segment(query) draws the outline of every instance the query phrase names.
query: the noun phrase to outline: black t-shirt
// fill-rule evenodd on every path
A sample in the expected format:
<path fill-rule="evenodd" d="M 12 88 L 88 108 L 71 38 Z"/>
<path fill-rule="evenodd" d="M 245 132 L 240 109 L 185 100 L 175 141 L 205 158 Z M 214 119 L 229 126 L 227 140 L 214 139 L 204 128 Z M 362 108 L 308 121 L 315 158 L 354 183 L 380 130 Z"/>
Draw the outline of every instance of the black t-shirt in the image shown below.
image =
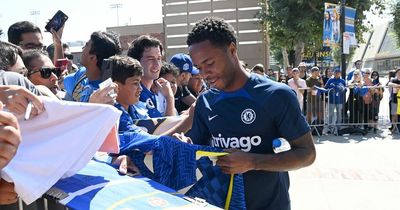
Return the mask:
<path fill-rule="evenodd" d="M 191 106 L 189 106 L 182 101 L 183 98 L 189 96 L 191 94 L 187 87 L 188 86 L 178 86 L 177 89 L 177 91 L 174 97 L 175 99 L 175 107 L 178 113 L 182 112 L 182 111 L 186 110 Z"/>

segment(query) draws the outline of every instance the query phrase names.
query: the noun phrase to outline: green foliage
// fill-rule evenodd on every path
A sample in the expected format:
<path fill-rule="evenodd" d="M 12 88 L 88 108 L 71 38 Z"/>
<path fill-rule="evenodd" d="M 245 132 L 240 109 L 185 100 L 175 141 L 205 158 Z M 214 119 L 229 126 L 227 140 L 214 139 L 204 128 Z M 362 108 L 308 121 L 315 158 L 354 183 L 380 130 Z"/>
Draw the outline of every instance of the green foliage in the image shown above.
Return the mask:
<path fill-rule="evenodd" d="M 392 14 L 394 18 L 393 19 L 393 28 L 395 35 L 398 47 L 399 46 L 400 46 L 400 13 L 400 2 L 398 2 L 393 6 L 392 10 Z"/>
<path fill-rule="evenodd" d="M 262 24 L 269 27 L 268 33 L 270 37 L 271 49 L 279 50 L 283 47 L 285 47 L 290 51 L 299 43 L 305 43 L 306 46 L 312 46 L 316 50 L 322 49 L 323 14 L 324 16 L 324 2 L 319 0 L 260 0 L 260 5 L 262 9 L 258 16 L 260 19 Z M 368 31 L 369 27 L 362 24 L 366 17 L 363 12 L 366 11 L 372 11 L 375 13 L 382 13 L 385 7 L 384 2 L 386 0 L 347 0 L 345 5 L 357 9 L 355 22 L 356 32 L 356 37 L 359 42 L 363 42 L 362 36 L 363 32 Z M 332 3 L 339 4 L 340 2 L 336 0 L 333 0 L 329 2 Z"/>

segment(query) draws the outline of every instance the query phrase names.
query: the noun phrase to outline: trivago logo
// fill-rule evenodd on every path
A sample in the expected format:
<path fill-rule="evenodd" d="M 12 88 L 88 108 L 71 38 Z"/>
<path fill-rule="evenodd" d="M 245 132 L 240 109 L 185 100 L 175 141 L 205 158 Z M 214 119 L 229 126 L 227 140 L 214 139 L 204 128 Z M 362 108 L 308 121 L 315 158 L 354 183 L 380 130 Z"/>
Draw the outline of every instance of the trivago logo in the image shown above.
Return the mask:
<path fill-rule="evenodd" d="M 218 134 L 218 137 L 212 136 L 212 146 L 216 147 L 225 148 L 235 148 L 240 149 L 245 152 L 249 152 L 251 150 L 252 146 L 257 146 L 261 144 L 261 137 L 259 136 L 255 136 L 249 137 L 251 136 L 245 137 L 224 137 L 223 138 L 221 134 Z"/>

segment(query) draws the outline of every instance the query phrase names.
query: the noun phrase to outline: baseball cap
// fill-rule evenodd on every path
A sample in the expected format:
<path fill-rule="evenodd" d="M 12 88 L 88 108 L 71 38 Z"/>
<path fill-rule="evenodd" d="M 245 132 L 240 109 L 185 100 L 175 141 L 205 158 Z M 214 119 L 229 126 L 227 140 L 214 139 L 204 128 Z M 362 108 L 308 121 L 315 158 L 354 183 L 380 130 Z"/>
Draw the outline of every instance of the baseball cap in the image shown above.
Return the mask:
<path fill-rule="evenodd" d="M 317 67 L 315 66 L 311 68 L 311 72 L 317 71 L 321 70 Z"/>
<path fill-rule="evenodd" d="M 189 55 L 182 53 L 180 53 L 173 55 L 169 61 L 181 70 L 179 71 L 188 72 L 195 75 L 199 74 L 199 70 L 193 66 L 193 65 L 192 61 Z"/>
<path fill-rule="evenodd" d="M 299 67 L 306 67 L 306 63 L 304 62 L 300 62 L 298 66 Z"/>
<path fill-rule="evenodd" d="M 334 70 L 334 72 L 341 72 L 341 71 L 340 67 L 335 67 Z"/>
<path fill-rule="evenodd" d="M 293 71 L 298 71 L 299 73 L 299 69 L 297 68 L 293 68 L 292 71 L 295 72 Z"/>

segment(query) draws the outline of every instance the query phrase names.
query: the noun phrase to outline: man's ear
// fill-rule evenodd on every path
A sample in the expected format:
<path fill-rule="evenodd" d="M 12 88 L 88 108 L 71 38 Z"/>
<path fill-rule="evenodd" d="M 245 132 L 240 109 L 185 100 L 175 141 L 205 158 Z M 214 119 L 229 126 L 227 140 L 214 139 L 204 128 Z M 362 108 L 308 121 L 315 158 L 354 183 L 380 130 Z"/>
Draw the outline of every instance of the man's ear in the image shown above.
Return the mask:
<path fill-rule="evenodd" d="M 228 53 L 229 51 L 232 55 L 236 55 L 237 51 L 236 44 L 232 42 L 231 43 L 228 47 Z"/>
<path fill-rule="evenodd" d="M 93 54 L 94 55 L 91 55 L 89 56 L 90 60 L 91 61 L 95 63 L 96 65 L 97 63 L 97 56 Z"/>

